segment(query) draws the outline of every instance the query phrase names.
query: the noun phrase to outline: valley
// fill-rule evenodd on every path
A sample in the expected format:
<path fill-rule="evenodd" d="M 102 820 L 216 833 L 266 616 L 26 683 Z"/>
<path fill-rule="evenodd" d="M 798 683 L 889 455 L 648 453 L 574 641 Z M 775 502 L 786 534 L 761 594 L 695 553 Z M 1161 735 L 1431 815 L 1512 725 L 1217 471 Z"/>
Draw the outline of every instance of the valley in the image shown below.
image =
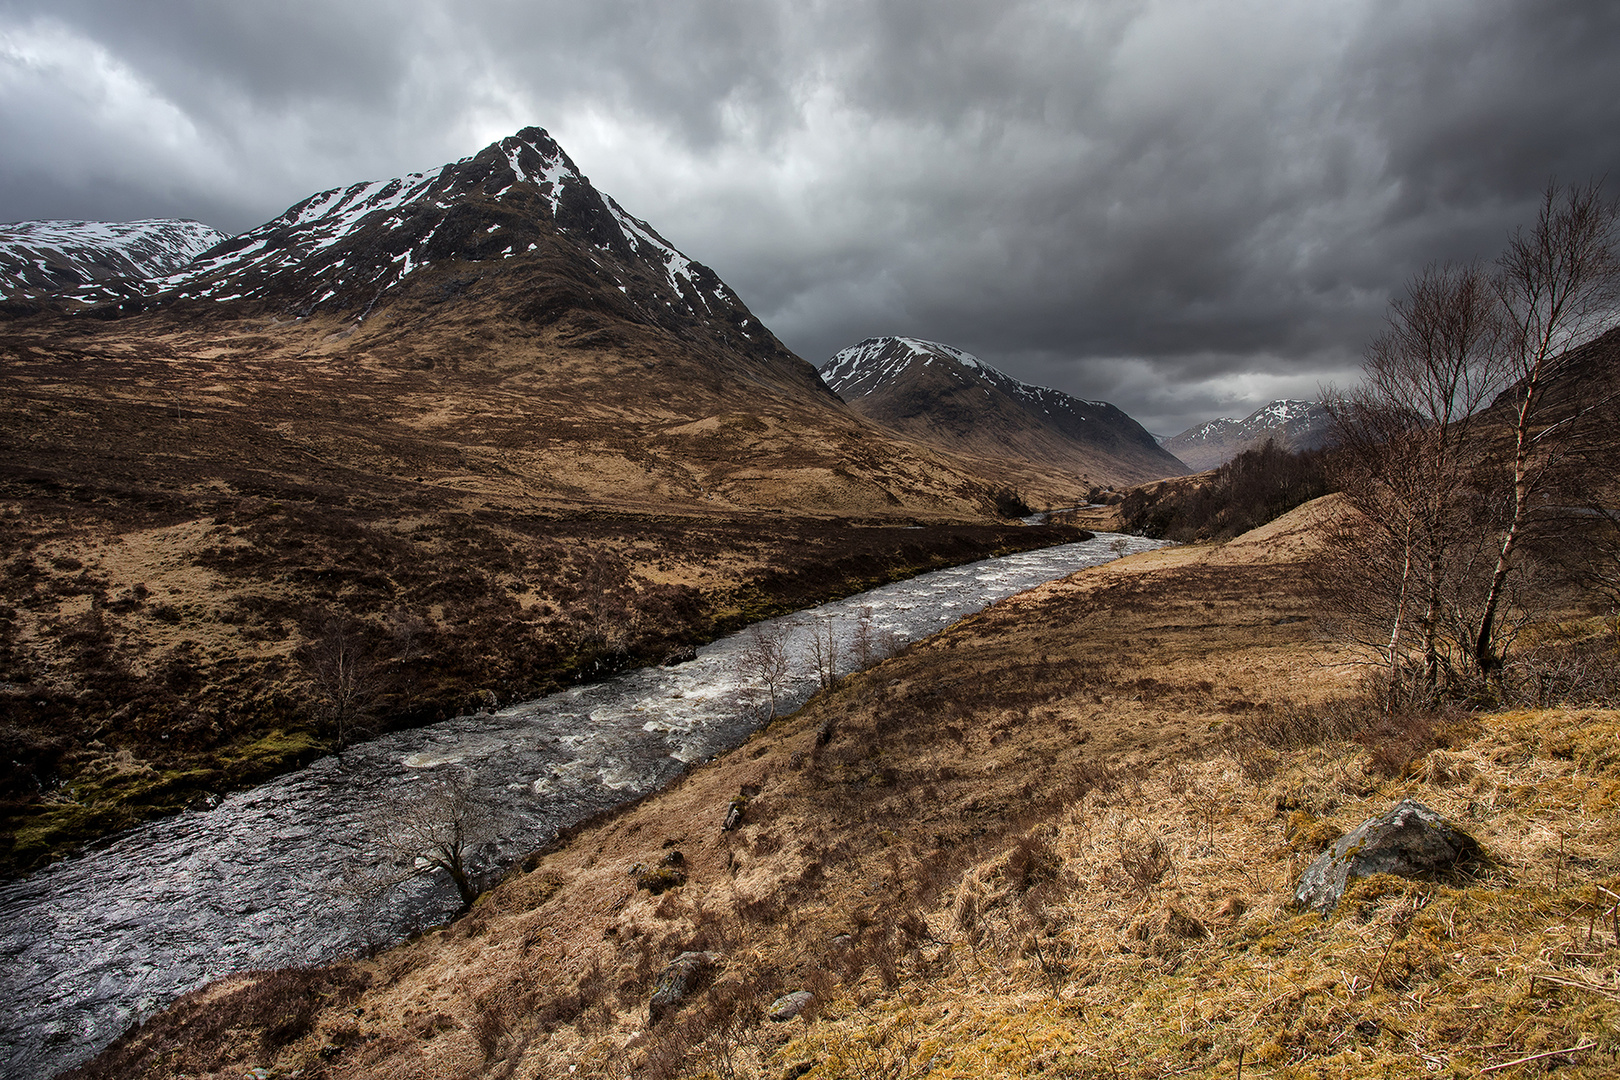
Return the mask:
<path fill-rule="evenodd" d="M 375 848 L 378 807 L 406 814 L 416 794 L 447 774 L 468 782 L 469 792 L 499 809 L 500 829 L 479 836 L 467 859 L 474 879 L 489 884 L 568 825 L 645 795 L 745 739 L 767 718 L 769 706 L 747 663 L 756 633 L 780 634 L 788 663 L 775 689 L 775 707 L 788 712 L 807 699 L 823 677 L 844 676 L 996 600 L 1065 572 L 1155 545 L 1138 538 L 1108 537 L 940 570 L 767 622 L 704 647 L 677 665 L 644 668 L 550 696 L 375 738 L 281 779 L 132 832 L 0 891 L 0 952 L 14 959 L 4 984 L 18 1000 L 39 1002 L 0 1026 L 0 1047 L 11 1060 L 51 1073 L 101 1048 L 130 1023 L 189 989 L 236 971 L 316 963 L 399 942 L 415 931 L 458 914 L 456 891 L 434 875 L 385 891 L 356 889 L 353 883 L 391 869 Z M 807 665 L 818 636 L 823 639 L 824 672 Z M 178 922 L 189 927 L 183 938 L 168 932 Z"/>
<path fill-rule="evenodd" d="M 1612 844 L 1620 819 L 1600 792 L 1612 785 L 1614 712 L 1586 709 L 1456 720 L 1413 742 L 1363 726 L 1354 653 L 1322 637 L 1311 570 L 1331 498 L 1221 547 L 1184 546 L 1136 555 L 1015 596 L 843 684 L 661 792 L 565 835 L 455 921 L 395 950 L 315 970 L 237 976 L 187 997 L 72 1076 L 231 1075 L 248 1070 L 326 1075 L 893 1075 L 921 1065 L 942 1076 L 1230 1074 L 1240 1056 L 1253 1071 L 1276 1071 L 1302 1059 L 1334 1072 L 1421 1076 L 1579 1044 L 1586 1025 L 1615 1023 L 1615 1006 L 1596 993 L 1620 940 L 1585 928 L 1616 872 Z M 1350 913 L 1329 921 L 1292 908 L 1293 881 L 1324 839 L 1410 794 L 1465 822 L 1500 859 L 1469 881 L 1439 885 L 1376 877 L 1352 896 Z M 673 956 L 698 951 L 712 964 L 680 1010 L 649 1021 L 648 999 Z M 684 883 L 668 892 L 638 888 L 636 871 L 679 851 Z M 797 1019 L 767 1020 L 776 998 L 800 990 L 814 995 Z M 1566 1075 L 1603 1076 L 1608 1059 L 1590 1050 L 1571 1058 Z M 1585 822 L 1559 846 L 1540 831 L 1574 812 Z M 720 821 L 738 791 L 750 792 L 741 827 L 723 832 Z"/>
<path fill-rule="evenodd" d="M 1005 465 L 912 443 L 853 414 L 711 274 L 592 188 L 546 133 L 531 129 L 433 173 L 324 192 L 165 277 L 112 278 L 8 300 L 0 338 L 0 530 L 7 558 L 0 608 L 0 684 L 9 718 L 0 732 L 0 864 L 13 875 L 140 820 L 261 780 L 368 734 L 518 699 L 680 653 L 744 623 L 941 566 L 1079 539 L 1074 528 L 1026 529 L 996 513 Z M 1082 479 L 1048 470 L 1024 491 L 1031 500 L 1073 502 Z"/>
<path fill-rule="evenodd" d="M 158 1078 L 923 1076 L 1466 1075 L 1555 1060 L 1566 1076 L 1606 1076 L 1620 1030 L 1616 839 L 1612 331 L 1600 303 L 1585 321 L 1538 315 L 1539 271 L 1526 261 L 1523 297 L 1447 266 L 1414 281 L 1493 328 L 1456 352 L 1481 397 L 1415 420 L 1406 391 L 1339 400 L 1341 445 L 1330 455 L 1250 444 L 1277 431 L 1315 440 L 1322 406 L 1290 401 L 1188 431 L 1213 470 L 1198 476 L 1117 407 L 1016 381 L 955 346 L 904 336 L 869 337 L 816 368 L 787 348 L 721 279 L 592 185 L 545 131 L 528 127 L 454 163 L 323 191 L 187 260 L 122 265 L 108 252 L 28 253 L 0 309 L 0 763 L 0 858 L 24 929 L 5 943 L 10 991 L 49 1018 L 8 1029 L 24 1073 L 43 1075 L 104 1046 L 127 1018 L 148 1017 L 68 1076 Z M 1489 856 L 1416 877 L 1368 876 L 1329 918 L 1298 909 L 1294 884 L 1322 847 L 1403 798 L 1419 798 L 1474 834 Z M 763 621 L 882 586 L 921 594 L 1023 562 L 1047 568 L 960 623 L 924 617 L 880 649 L 836 642 L 810 612 L 791 648 Z M 1418 325 L 1368 349 L 1400 378 L 1437 370 Z M 1540 236 L 1598 206 L 1595 189 L 1548 188 Z M 180 960 L 147 946 L 189 932 L 199 946 Z M 476 797 L 458 786 L 474 761 L 497 779 Z M 213 240 L 177 222 L 157 247 Z M 1165 548 L 1102 526 L 1194 541 Z M 1431 309 L 1395 303 L 1392 328 Z M 1587 216 L 1612 241 L 1615 209 Z"/>

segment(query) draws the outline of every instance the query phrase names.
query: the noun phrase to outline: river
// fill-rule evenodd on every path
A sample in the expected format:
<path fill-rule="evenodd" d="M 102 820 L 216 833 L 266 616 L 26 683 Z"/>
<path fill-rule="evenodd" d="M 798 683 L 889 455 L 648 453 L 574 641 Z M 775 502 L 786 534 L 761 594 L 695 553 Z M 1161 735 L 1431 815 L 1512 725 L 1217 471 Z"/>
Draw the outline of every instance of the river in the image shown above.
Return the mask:
<path fill-rule="evenodd" d="M 194 988 L 230 972 L 320 963 L 396 942 L 455 914 L 458 896 L 443 874 L 420 876 L 381 895 L 345 886 L 385 859 L 370 841 L 381 808 L 398 805 L 450 768 L 502 806 L 504 836 L 475 853 L 475 864 L 492 872 L 521 858 L 571 822 L 656 789 L 682 770 L 739 744 L 759 724 L 761 689 L 743 673 L 749 630 L 700 648 L 696 659 L 670 668 L 647 668 L 529 702 L 387 735 L 220 801 L 217 806 L 147 823 L 0 890 L 0 1055 L 8 1078 L 48 1077 L 92 1056 L 129 1026 Z M 1158 542 L 1102 533 L 1095 540 L 1021 553 L 938 571 L 759 625 L 767 634 L 779 630 L 795 663 L 778 705 L 783 712 L 798 707 L 819 684 L 809 657 L 814 634 L 832 629 L 841 642 L 840 672 L 853 669 L 852 638 L 861 626 L 894 645 L 919 640 L 1004 597 Z"/>

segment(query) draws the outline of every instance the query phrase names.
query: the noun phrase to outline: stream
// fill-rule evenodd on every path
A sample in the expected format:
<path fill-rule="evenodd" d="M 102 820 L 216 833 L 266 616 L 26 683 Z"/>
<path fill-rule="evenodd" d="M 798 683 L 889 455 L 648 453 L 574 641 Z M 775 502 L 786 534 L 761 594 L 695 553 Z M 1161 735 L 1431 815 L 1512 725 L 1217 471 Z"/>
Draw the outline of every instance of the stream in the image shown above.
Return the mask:
<path fill-rule="evenodd" d="M 460 903 L 444 873 L 424 874 L 380 894 L 345 886 L 387 860 L 373 841 L 381 808 L 399 807 L 453 769 L 502 809 L 502 837 L 476 851 L 473 865 L 492 874 L 522 858 L 567 825 L 662 786 L 689 764 L 704 761 L 741 743 L 759 724 L 765 700 L 742 659 L 752 634 L 747 630 L 700 648 L 696 659 L 670 668 L 646 668 L 528 702 L 390 734 L 218 802 L 218 806 L 144 824 L 0 890 L 0 1060 L 5 1078 L 46 1078 L 87 1059 L 132 1025 L 188 991 L 231 972 L 323 963 L 395 942 L 453 916 Z M 853 670 L 854 639 L 864 633 L 895 646 L 921 639 L 1011 594 L 1159 543 L 1141 538 L 1100 533 L 1095 540 L 1009 555 L 927 574 L 758 625 L 765 634 L 780 632 L 794 663 L 776 705 L 783 714 L 800 706 L 818 685 L 811 644 L 817 633 L 839 639 L 839 674 Z"/>

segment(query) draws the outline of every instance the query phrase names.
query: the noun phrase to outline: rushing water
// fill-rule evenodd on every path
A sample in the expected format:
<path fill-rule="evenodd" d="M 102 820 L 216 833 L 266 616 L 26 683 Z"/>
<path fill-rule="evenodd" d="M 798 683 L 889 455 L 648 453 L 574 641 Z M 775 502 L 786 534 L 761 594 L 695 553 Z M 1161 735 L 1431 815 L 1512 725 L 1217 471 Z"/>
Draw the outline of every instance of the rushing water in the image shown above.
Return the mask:
<path fill-rule="evenodd" d="M 379 897 L 343 886 L 383 857 L 367 842 L 380 808 L 400 805 L 446 769 L 455 769 L 503 807 L 503 838 L 476 853 L 480 866 L 502 867 L 537 847 L 565 825 L 658 787 L 683 768 L 739 744 L 757 724 L 761 700 L 740 659 L 750 640 L 748 631 L 700 648 L 697 659 L 672 668 L 647 668 L 531 702 L 394 733 L 221 801 L 218 806 L 151 823 L 0 890 L 0 1056 L 7 1077 L 47 1077 L 92 1055 L 128 1026 L 193 988 L 229 972 L 323 962 L 394 941 L 454 914 L 457 896 L 443 874 L 419 877 Z M 803 703 L 818 681 L 809 657 L 814 633 L 830 628 L 847 644 L 861 624 L 894 644 L 920 639 L 1008 595 L 1156 542 L 1106 534 L 1092 540 L 945 569 L 761 625 L 782 630 L 796 669 L 778 705 L 785 711 Z M 851 668 L 853 648 L 844 647 L 840 671 Z"/>

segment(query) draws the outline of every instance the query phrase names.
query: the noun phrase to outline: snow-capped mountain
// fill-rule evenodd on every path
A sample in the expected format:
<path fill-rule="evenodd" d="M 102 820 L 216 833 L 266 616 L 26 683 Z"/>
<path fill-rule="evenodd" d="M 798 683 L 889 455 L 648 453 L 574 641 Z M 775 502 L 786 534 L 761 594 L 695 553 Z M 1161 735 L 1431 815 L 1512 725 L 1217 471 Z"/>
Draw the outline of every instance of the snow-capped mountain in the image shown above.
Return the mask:
<path fill-rule="evenodd" d="M 276 488 L 286 479 L 369 492 L 440 484 L 475 501 L 513 499 L 522 506 L 756 510 L 861 518 L 971 517 L 991 511 L 1004 468 L 944 454 L 884 431 L 850 409 L 758 320 L 724 282 L 591 184 L 544 130 L 528 128 L 449 165 L 388 180 L 364 182 L 311 195 L 260 227 L 219 243 L 185 266 L 155 278 L 120 277 L 0 304 L 7 331 L 37 343 L 38 364 L 72 356 L 73 393 L 105 404 L 115 383 L 118 406 L 145 416 L 153 404 L 129 395 L 136 382 L 218 421 L 197 447 L 196 467 L 257 490 Z M 97 471 L 96 464 L 40 442 L 35 460 Z M 153 363 L 162 373 L 144 381 L 130 374 Z"/>
<path fill-rule="evenodd" d="M 48 294 L 117 277 L 148 279 L 176 273 L 200 254 L 228 239 L 228 235 L 194 220 L 148 219 L 127 222 L 29 221 L 0 225 L 0 300 Z"/>
<path fill-rule="evenodd" d="M 585 252 L 614 287 L 660 318 L 671 312 L 698 318 L 735 316 L 741 302 L 710 269 L 685 257 L 645 222 L 632 216 L 610 197 L 598 192 L 543 129 L 528 128 L 457 162 L 395 179 L 363 182 L 314 194 L 268 223 L 219 244 L 204 257 L 165 276 L 67 291 L 64 298 L 86 303 L 136 300 L 130 307 L 148 307 L 151 303 L 200 300 L 274 306 L 304 317 L 319 312 L 367 313 L 378 301 L 437 264 L 490 262 L 552 255 L 559 244 Z M 759 325 L 741 317 L 736 326 L 746 336 Z"/>
<path fill-rule="evenodd" d="M 533 335 L 568 319 L 578 338 L 601 342 L 622 337 L 613 327 L 630 323 L 712 350 L 722 370 L 833 402 L 809 365 L 785 348 L 711 269 L 685 256 L 649 225 L 594 188 L 546 131 L 530 127 L 451 164 L 389 180 L 361 182 L 311 195 L 264 225 L 214 244 L 199 257 L 158 276 L 114 276 L 28 299 L 25 314 L 42 306 L 110 318 L 169 310 L 195 317 L 250 318 L 268 315 L 280 322 L 325 317 L 360 324 L 393 308 L 397 318 L 429 318 L 436 324 L 514 323 Z"/>
<path fill-rule="evenodd" d="M 1241 419 L 1221 418 L 1197 425 L 1167 440 L 1164 447 L 1196 470 L 1216 468 L 1245 450 L 1271 439 L 1290 450 L 1316 449 L 1324 445 L 1328 439 L 1330 418 L 1325 407 L 1317 402 L 1284 399 L 1271 402 Z"/>
<path fill-rule="evenodd" d="M 1021 458 L 1079 473 L 1097 482 L 1131 482 L 1185 473 L 1187 469 L 1123 411 L 1106 402 L 1081 400 L 1056 390 L 1020 382 L 970 354 L 948 345 L 901 336 L 868 339 L 833 356 L 819 368 L 824 382 L 858 412 L 908 436 L 952 450 L 1002 458 Z"/>

